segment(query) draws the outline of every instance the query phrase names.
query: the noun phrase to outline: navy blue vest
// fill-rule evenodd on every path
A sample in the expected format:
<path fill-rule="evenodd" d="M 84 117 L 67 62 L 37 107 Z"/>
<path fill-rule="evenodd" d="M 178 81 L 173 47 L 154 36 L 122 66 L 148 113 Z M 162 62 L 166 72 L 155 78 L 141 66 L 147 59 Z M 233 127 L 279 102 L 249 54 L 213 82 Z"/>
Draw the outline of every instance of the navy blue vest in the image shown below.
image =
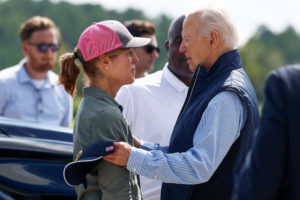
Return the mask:
<path fill-rule="evenodd" d="M 234 50 L 224 54 L 219 58 L 208 72 L 205 68 L 199 66 L 195 73 L 186 99 L 173 130 L 168 151 L 169 153 L 178 152 L 184 152 L 193 146 L 193 137 L 203 113 L 211 99 L 216 95 L 222 91 L 231 91 L 237 94 L 247 111 L 247 117 L 246 122 L 241 132 L 240 136 L 232 146 L 222 162 L 208 182 L 196 185 L 170 184 L 163 183 L 161 197 L 162 200 L 183 200 L 188 199 L 215 200 L 230 199 L 232 188 L 233 173 L 235 169 L 239 169 L 244 160 L 247 151 L 250 145 L 251 137 L 259 121 L 258 107 L 255 92 L 250 82 L 248 77 L 243 69 L 238 50 Z"/>

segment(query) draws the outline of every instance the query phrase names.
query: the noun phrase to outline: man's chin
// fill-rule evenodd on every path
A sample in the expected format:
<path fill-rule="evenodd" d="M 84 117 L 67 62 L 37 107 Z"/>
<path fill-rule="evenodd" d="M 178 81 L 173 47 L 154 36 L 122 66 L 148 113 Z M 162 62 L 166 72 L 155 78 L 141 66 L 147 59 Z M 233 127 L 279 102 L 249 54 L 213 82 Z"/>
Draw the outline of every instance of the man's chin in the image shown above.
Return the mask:
<path fill-rule="evenodd" d="M 189 68 L 191 72 L 195 72 L 197 68 L 198 65 L 190 64 L 189 63 Z"/>
<path fill-rule="evenodd" d="M 147 72 L 149 72 L 153 70 L 153 65 L 147 67 Z"/>

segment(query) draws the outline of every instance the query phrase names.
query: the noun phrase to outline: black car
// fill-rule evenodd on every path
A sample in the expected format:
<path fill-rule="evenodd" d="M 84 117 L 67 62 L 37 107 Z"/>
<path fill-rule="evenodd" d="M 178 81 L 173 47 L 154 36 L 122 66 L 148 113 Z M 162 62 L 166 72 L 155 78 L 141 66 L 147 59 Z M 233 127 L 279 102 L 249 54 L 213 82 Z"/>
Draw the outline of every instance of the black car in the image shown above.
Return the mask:
<path fill-rule="evenodd" d="M 61 127 L 56 127 L 17 120 L 0 117 L 0 199 L 34 199 L 52 199 L 56 200 L 63 199 L 76 199 L 75 188 L 66 184 L 63 177 L 63 170 L 66 164 L 72 161 L 73 146 L 72 139 L 72 130 Z"/>

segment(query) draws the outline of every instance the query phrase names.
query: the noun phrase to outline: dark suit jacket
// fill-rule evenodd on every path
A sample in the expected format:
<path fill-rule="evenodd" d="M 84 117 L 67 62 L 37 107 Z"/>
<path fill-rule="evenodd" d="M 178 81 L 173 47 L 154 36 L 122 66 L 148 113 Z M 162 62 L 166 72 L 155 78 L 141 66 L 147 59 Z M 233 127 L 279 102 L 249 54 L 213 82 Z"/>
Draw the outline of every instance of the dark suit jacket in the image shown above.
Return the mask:
<path fill-rule="evenodd" d="M 233 195 L 233 200 L 275 200 L 279 199 L 300 200 L 300 65 L 294 65 L 280 68 L 270 74 L 265 86 L 265 99 L 262 114 L 260 126 L 251 149 L 248 155 L 240 177 L 235 183 L 235 189 Z"/>

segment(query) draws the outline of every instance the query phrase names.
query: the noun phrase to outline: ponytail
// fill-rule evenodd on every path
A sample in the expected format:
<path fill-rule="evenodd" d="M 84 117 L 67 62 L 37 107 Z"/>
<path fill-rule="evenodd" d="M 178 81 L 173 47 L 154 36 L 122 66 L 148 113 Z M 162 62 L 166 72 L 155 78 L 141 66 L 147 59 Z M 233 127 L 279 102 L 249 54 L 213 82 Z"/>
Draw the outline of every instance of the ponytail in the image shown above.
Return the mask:
<path fill-rule="evenodd" d="M 76 58 L 74 53 L 67 53 L 63 55 L 62 55 L 59 60 L 60 70 L 59 79 L 59 83 L 63 85 L 66 91 L 73 97 L 77 96 L 76 95 L 76 85 L 77 79 L 80 73 L 80 69 L 78 65 L 74 62 Z M 78 50 L 76 53 L 79 54 Z"/>

